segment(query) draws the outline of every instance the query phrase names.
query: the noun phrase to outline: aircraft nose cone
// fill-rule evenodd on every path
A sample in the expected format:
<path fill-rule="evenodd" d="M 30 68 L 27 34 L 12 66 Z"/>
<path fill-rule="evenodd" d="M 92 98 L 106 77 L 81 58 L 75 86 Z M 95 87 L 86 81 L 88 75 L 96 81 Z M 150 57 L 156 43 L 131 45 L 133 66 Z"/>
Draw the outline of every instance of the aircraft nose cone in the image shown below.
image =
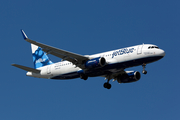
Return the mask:
<path fill-rule="evenodd" d="M 161 49 L 159 54 L 163 57 L 165 56 L 165 51 Z"/>

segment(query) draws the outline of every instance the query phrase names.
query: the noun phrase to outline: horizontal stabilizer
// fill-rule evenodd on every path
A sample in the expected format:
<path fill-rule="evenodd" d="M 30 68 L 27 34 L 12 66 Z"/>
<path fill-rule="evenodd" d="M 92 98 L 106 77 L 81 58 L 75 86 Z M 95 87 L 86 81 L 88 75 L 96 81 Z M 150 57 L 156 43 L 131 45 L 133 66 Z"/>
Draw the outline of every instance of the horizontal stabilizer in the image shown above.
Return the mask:
<path fill-rule="evenodd" d="M 12 66 L 14 66 L 18 68 L 22 69 L 26 71 L 36 73 L 40 73 L 40 70 L 35 69 L 28 67 L 16 64 L 12 64 Z"/>

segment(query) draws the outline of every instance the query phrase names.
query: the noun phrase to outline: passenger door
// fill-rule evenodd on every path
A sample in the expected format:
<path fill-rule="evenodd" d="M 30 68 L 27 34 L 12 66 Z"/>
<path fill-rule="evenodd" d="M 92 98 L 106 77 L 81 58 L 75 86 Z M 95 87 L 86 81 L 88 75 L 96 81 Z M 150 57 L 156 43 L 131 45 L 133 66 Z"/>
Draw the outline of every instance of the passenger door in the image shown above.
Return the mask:
<path fill-rule="evenodd" d="M 51 74 L 51 65 L 48 65 L 47 68 L 47 74 Z"/>
<path fill-rule="evenodd" d="M 142 50 L 144 43 L 143 45 L 139 45 L 137 51 L 138 56 L 140 54 L 142 54 Z"/>

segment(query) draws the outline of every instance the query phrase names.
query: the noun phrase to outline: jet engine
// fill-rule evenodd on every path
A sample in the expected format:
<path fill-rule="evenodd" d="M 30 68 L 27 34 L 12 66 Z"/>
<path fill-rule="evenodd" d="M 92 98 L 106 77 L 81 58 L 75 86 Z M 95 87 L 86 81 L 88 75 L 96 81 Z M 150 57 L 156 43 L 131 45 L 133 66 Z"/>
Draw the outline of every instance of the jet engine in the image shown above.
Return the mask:
<path fill-rule="evenodd" d="M 97 57 L 99 58 L 94 58 L 90 60 L 88 60 L 85 64 L 85 68 L 92 69 L 90 68 L 95 68 L 104 67 L 106 64 L 106 59 L 103 57 Z"/>
<path fill-rule="evenodd" d="M 125 73 L 120 75 L 116 78 L 118 83 L 127 83 L 134 82 L 138 81 L 141 77 L 141 74 L 137 71 L 125 71 Z"/>

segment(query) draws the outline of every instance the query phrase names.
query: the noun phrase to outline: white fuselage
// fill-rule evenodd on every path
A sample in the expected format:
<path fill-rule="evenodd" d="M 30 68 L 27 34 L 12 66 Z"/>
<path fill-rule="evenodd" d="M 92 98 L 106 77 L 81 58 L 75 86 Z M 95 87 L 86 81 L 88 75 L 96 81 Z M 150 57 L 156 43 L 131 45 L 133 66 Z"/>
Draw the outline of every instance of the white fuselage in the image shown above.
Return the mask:
<path fill-rule="evenodd" d="M 157 46 L 150 44 L 144 44 L 140 45 L 124 48 L 106 52 L 92 55 L 88 56 L 89 58 L 90 59 L 100 57 L 104 57 L 106 60 L 106 64 L 104 67 L 97 69 L 91 73 L 91 71 L 90 71 L 87 73 L 89 77 L 102 76 L 106 73 L 109 72 L 117 72 L 126 68 L 127 68 L 144 64 L 147 64 L 158 60 L 164 57 L 165 53 L 161 48 L 160 50 Z M 64 61 L 60 62 L 49 65 L 39 68 L 38 69 L 42 71 L 39 74 L 30 72 L 27 72 L 27 76 L 42 78 L 53 79 L 71 79 L 80 77 L 81 76 L 77 73 L 83 69 L 77 67 L 72 63 L 67 61 Z"/>

